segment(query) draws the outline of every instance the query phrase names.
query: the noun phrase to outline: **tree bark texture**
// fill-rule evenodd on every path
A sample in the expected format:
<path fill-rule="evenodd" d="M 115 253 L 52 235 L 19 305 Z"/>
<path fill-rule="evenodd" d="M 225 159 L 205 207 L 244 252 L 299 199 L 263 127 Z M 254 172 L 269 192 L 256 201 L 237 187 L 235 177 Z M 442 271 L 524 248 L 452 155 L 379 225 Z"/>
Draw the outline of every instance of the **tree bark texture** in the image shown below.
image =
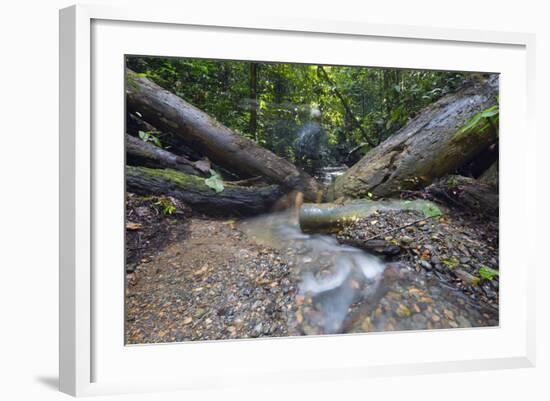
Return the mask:
<path fill-rule="evenodd" d="M 496 104 L 498 92 L 498 76 L 494 75 L 487 80 L 470 85 L 454 93 L 446 95 L 425 109 L 414 119 L 389 138 L 370 151 L 335 182 L 335 197 L 345 196 L 356 198 L 371 196 L 386 197 L 404 190 L 416 189 L 428 185 L 434 180 L 450 173 L 471 160 L 482 151 L 497 141 L 497 134 L 493 128 L 481 132 L 461 130 L 476 114 Z"/>
<path fill-rule="evenodd" d="M 205 175 L 193 167 L 193 162 L 183 156 L 179 156 L 140 139 L 127 134 L 126 137 L 126 147 L 127 163 L 131 165 L 142 166 L 156 168 L 170 168 L 187 174 L 196 175 Z"/>

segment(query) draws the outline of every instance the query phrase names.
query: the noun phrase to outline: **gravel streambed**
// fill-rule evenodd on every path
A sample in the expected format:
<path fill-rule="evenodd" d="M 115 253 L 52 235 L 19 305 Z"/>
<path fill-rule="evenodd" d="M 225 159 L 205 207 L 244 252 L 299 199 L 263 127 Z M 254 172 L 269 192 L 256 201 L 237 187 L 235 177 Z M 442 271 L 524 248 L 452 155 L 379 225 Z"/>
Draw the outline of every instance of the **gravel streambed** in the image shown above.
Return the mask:
<path fill-rule="evenodd" d="M 400 330 L 442 329 L 493 326 L 498 325 L 498 276 L 487 279 L 479 275 L 482 265 L 498 272 L 498 228 L 461 215 L 448 215 L 422 220 L 422 213 L 413 211 L 383 211 L 358 221 L 334 235 L 305 234 L 284 214 L 266 216 L 243 222 L 215 220 L 195 217 L 186 218 L 186 238 L 177 238 L 137 264 L 126 289 L 126 342 L 130 344 L 252 338 Z M 358 249 L 374 237 L 385 242 L 378 246 L 378 257 Z"/>

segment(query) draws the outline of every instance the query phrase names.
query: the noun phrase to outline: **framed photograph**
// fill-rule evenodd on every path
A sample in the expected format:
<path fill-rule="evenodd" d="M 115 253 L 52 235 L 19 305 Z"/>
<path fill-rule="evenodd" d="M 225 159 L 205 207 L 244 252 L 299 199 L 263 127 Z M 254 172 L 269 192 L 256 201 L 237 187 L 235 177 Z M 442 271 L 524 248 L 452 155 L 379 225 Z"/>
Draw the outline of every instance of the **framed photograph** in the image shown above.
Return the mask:
<path fill-rule="evenodd" d="M 527 237 L 515 233 L 533 229 L 535 209 L 528 192 L 534 188 L 534 133 L 531 128 L 534 75 L 534 37 L 528 34 L 456 30 L 346 22 L 245 17 L 241 20 L 137 8 L 121 9 L 99 6 L 74 6 L 60 11 L 60 389 L 73 395 L 197 389 L 299 380 L 317 380 L 520 367 L 534 366 L 534 262 Z"/>

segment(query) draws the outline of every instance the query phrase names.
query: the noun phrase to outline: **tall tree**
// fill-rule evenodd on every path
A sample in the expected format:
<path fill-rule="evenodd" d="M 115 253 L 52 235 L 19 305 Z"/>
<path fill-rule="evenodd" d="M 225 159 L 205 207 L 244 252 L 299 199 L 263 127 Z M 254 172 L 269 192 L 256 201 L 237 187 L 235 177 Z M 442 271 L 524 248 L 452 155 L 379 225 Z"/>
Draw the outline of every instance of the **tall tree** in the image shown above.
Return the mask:
<path fill-rule="evenodd" d="M 249 129 L 251 137 L 258 143 L 258 135 L 257 131 L 258 119 L 258 101 L 257 97 L 258 75 L 258 64 L 253 61 L 250 65 L 250 118 Z"/>

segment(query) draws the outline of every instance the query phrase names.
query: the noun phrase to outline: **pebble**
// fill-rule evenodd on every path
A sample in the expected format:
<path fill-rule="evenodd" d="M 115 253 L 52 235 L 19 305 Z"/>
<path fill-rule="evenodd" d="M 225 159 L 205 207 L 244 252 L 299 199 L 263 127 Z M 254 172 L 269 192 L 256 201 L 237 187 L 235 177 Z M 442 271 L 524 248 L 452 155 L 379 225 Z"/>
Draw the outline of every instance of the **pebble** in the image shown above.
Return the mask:
<path fill-rule="evenodd" d="M 421 266 L 428 270 L 431 270 L 432 268 L 432 266 L 430 262 L 423 260 L 420 261 Z"/>
<path fill-rule="evenodd" d="M 402 236 L 399 241 L 405 245 L 407 245 L 413 242 L 414 241 L 412 237 L 406 236 Z"/>

